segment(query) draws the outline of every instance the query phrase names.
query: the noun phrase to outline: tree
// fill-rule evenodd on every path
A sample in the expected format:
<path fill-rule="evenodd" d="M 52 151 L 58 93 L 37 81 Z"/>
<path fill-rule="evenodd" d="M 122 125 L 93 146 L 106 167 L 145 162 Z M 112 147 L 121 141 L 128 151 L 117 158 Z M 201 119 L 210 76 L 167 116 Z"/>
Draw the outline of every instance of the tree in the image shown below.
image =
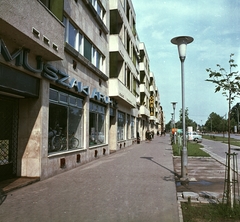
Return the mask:
<path fill-rule="evenodd" d="M 213 112 L 209 115 L 208 119 L 205 124 L 206 130 L 209 132 L 216 132 L 220 133 L 221 132 L 226 131 L 226 123 L 225 116 L 221 117 L 221 116 Z"/>
<path fill-rule="evenodd" d="M 222 91 L 222 93 L 226 98 L 228 102 L 228 143 L 227 164 L 227 188 L 226 192 L 227 204 L 232 206 L 233 203 L 231 199 L 231 192 L 230 169 L 231 165 L 230 158 L 231 151 L 230 146 L 230 133 L 231 129 L 230 120 L 230 115 L 231 105 L 234 100 L 234 98 L 240 95 L 240 82 L 239 84 L 240 77 L 238 73 L 238 71 L 232 71 L 232 67 L 233 68 L 237 67 L 237 64 L 235 64 L 233 58 L 234 54 L 230 54 L 229 66 L 230 68 L 229 73 L 223 68 L 218 64 L 217 65 L 217 66 L 219 70 L 217 71 L 212 71 L 211 68 L 205 70 L 209 73 L 209 79 L 205 80 L 215 84 L 215 93 L 221 91 Z"/>
<path fill-rule="evenodd" d="M 191 126 L 194 128 L 196 128 L 197 124 L 197 123 L 189 118 L 188 106 L 185 110 L 185 123 L 186 127 Z M 179 118 L 180 120 L 177 124 L 178 128 L 181 129 L 182 129 L 183 125 L 182 120 L 183 120 L 182 115 L 182 109 L 180 109 L 179 114 Z"/>
<path fill-rule="evenodd" d="M 239 127 L 238 123 L 239 125 L 239 120 L 240 116 L 239 115 L 240 107 L 240 103 L 237 103 L 236 105 L 232 107 L 231 112 L 231 119 L 234 120 L 235 120 L 235 122 L 234 126 L 237 126 L 237 130 L 239 133 Z"/>

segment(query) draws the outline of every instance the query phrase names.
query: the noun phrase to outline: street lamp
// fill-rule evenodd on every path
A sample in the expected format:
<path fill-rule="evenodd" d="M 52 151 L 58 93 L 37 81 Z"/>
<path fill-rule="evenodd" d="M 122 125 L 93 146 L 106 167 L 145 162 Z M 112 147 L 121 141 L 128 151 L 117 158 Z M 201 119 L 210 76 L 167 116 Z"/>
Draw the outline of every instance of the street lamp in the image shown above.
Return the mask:
<path fill-rule="evenodd" d="M 176 141 L 175 128 L 175 110 L 177 102 L 171 102 L 173 107 L 173 114 L 174 112 L 173 117 L 173 121 L 174 135 L 174 142 L 176 145 Z"/>
<path fill-rule="evenodd" d="M 174 112 L 173 116 L 173 120 L 174 126 L 173 126 L 175 129 L 175 111 L 177 102 L 171 102 L 173 107 L 173 114 Z"/>
<path fill-rule="evenodd" d="M 171 126 L 173 129 L 173 123 L 174 125 L 173 118 L 174 113 L 171 113 Z"/>
<path fill-rule="evenodd" d="M 187 156 L 186 139 L 186 135 L 185 116 L 185 104 L 184 79 L 184 61 L 186 57 L 186 52 L 187 44 L 191 43 L 194 39 L 192 37 L 188 36 L 181 36 L 171 39 L 171 43 L 177 45 L 178 47 L 179 56 L 181 63 L 181 74 L 182 94 L 182 106 L 183 132 L 183 146 L 181 154 L 181 176 L 183 180 L 187 179 Z"/>

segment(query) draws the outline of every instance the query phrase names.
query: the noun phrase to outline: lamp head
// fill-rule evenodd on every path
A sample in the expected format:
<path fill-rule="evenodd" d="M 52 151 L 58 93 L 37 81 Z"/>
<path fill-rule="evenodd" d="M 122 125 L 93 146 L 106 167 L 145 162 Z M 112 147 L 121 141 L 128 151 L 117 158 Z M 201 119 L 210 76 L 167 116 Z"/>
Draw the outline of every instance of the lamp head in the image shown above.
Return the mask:
<path fill-rule="evenodd" d="M 179 57 L 181 61 L 184 61 L 186 56 L 186 52 L 187 44 L 191 43 L 194 39 L 192 37 L 188 36 L 178 36 L 180 37 L 176 37 L 171 40 L 171 43 L 177 45 L 178 47 Z"/>
<path fill-rule="evenodd" d="M 171 102 L 173 106 L 174 111 L 175 110 L 177 102 Z"/>

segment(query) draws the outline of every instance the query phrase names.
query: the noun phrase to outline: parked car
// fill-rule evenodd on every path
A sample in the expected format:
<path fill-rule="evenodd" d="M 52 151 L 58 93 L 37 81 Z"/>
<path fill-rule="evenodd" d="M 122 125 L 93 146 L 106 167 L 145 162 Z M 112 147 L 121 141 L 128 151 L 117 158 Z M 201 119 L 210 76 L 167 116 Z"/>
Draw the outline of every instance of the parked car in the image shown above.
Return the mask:
<path fill-rule="evenodd" d="M 187 139 L 191 141 L 196 141 L 194 142 L 201 143 L 202 141 L 202 136 L 200 135 L 196 132 L 188 132 L 187 135 Z"/>

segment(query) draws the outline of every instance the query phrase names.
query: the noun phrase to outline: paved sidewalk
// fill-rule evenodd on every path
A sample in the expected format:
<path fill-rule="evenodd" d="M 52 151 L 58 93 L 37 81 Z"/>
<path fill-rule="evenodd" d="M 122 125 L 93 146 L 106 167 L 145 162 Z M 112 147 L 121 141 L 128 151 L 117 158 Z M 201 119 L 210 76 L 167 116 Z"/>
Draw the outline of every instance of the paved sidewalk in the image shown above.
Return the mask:
<path fill-rule="evenodd" d="M 108 156 L 93 161 L 75 169 L 46 180 L 37 182 L 31 185 L 7 193 L 7 197 L 0 206 L 0 221 L 16 221 L 20 222 L 37 221 L 54 221 L 101 222 L 156 222 L 175 222 L 179 221 L 177 196 L 174 176 L 172 152 L 169 142 L 169 135 L 165 137 L 155 137 L 152 141 L 148 142 L 143 141 L 139 144 L 135 144 Z"/>

